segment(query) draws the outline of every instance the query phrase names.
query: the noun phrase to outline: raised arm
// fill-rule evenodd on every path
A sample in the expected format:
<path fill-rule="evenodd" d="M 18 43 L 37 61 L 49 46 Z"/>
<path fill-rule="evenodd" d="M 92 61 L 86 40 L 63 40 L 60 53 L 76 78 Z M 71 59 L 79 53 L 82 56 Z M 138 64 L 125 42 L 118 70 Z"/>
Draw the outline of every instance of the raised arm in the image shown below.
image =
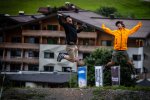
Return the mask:
<path fill-rule="evenodd" d="M 78 30 L 77 28 L 77 33 L 79 33 L 84 30 L 83 29 L 81 26 Z"/>
<path fill-rule="evenodd" d="M 81 26 L 81 28 L 80 26 L 78 30 L 77 28 L 77 33 L 79 33 L 85 29 L 87 29 L 87 26 L 84 22 Z"/>
<path fill-rule="evenodd" d="M 113 35 L 113 31 L 110 29 L 106 27 L 105 26 L 103 23 L 101 28 L 107 33 Z"/>
<path fill-rule="evenodd" d="M 60 25 L 63 26 L 64 26 L 64 23 L 61 18 L 62 16 L 62 14 L 58 14 L 58 20 Z"/>
<path fill-rule="evenodd" d="M 135 32 L 142 26 L 142 22 L 138 22 L 138 24 L 131 29 L 129 31 L 129 35 L 133 34 Z"/>

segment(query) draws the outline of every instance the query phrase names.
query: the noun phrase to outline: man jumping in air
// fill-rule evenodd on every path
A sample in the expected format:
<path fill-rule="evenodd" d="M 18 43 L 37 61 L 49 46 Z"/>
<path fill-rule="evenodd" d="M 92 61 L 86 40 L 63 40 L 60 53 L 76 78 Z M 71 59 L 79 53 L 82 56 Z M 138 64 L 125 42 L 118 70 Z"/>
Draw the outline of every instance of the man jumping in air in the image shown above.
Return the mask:
<path fill-rule="evenodd" d="M 122 21 L 117 21 L 115 25 L 119 28 L 116 30 L 112 30 L 104 26 L 106 25 L 102 24 L 102 28 L 105 32 L 114 36 L 114 49 L 112 54 L 112 58 L 110 62 L 107 63 L 105 67 L 110 67 L 114 65 L 115 65 L 116 62 L 117 64 L 117 56 L 118 54 L 122 54 L 127 60 L 127 64 L 132 65 L 133 65 L 133 64 L 129 58 L 129 57 L 126 50 L 127 50 L 127 44 L 128 36 L 132 34 L 138 30 L 142 25 L 142 22 L 138 22 L 138 24 L 131 29 L 127 29 Z"/>
<path fill-rule="evenodd" d="M 65 59 L 71 62 L 77 62 L 77 64 L 81 66 L 85 64 L 84 63 L 81 59 L 80 61 L 77 56 L 78 56 L 78 47 L 76 46 L 77 40 L 77 33 L 80 33 L 86 25 L 81 25 L 83 26 L 78 29 L 76 27 L 73 23 L 72 18 L 69 16 L 65 16 L 65 21 L 67 22 L 63 23 L 65 22 L 62 22 L 61 16 L 62 18 L 62 14 L 58 14 L 58 20 L 60 25 L 63 26 L 63 27 L 65 31 L 66 37 L 66 41 L 67 47 L 66 45 L 66 50 L 68 54 L 63 53 L 59 53 L 58 58 L 57 56 L 57 61 L 60 62 L 61 62 L 62 59 Z"/>

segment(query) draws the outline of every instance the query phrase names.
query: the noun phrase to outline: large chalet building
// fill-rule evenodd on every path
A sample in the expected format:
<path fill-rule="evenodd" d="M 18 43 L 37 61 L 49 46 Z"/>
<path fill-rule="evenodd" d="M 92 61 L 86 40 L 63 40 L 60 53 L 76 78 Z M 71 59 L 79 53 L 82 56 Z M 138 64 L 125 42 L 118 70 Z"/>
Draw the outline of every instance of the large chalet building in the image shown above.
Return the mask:
<path fill-rule="evenodd" d="M 2 64 L 0 69 L 3 74 L 5 72 L 10 78 L 10 80 L 20 82 L 20 84 L 24 84 L 26 86 L 43 86 L 41 87 L 47 86 L 51 86 L 52 83 L 63 84 L 67 82 L 70 78 L 70 72 L 77 72 L 77 67 L 76 63 L 72 63 L 62 59 L 62 62 L 57 62 L 57 56 L 59 52 L 65 52 L 65 35 L 63 27 L 59 25 L 57 18 L 57 13 L 48 7 L 42 7 L 38 10 L 43 14 L 33 15 L 27 15 L 22 12 L 15 16 L 10 16 L 5 14 L 1 14 L 0 17 L 0 57 Z M 148 67 L 150 54 L 149 48 L 150 44 L 150 20 L 142 19 L 125 19 L 109 18 L 105 18 L 93 12 L 84 10 L 77 10 L 79 9 L 72 10 L 64 9 L 58 12 L 61 13 L 65 16 L 70 15 L 73 19 L 75 24 L 80 27 L 82 23 L 87 24 L 88 28 L 82 32 L 78 34 L 77 44 L 79 48 L 79 56 L 82 60 L 87 56 L 93 51 L 97 48 L 112 48 L 113 44 L 113 36 L 110 35 L 104 32 L 101 28 L 102 23 L 105 23 L 107 27 L 112 29 L 116 29 L 115 24 L 116 21 L 120 20 L 124 21 L 127 28 L 131 28 L 136 25 L 140 21 L 142 21 L 143 25 L 139 30 L 139 31 L 129 37 L 128 42 L 129 47 L 128 51 L 130 58 L 134 61 L 135 67 L 140 73 L 143 72 L 143 67 Z M 44 85 L 41 83 L 45 83 Z"/>

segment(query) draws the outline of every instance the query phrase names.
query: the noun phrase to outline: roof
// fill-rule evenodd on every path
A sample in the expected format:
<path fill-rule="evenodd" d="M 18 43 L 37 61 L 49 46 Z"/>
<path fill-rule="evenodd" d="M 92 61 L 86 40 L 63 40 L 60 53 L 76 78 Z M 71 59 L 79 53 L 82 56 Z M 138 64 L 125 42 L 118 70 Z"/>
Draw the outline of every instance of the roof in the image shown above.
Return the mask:
<path fill-rule="evenodd" d="M 82 22 L 97 28 L 98 30 L 103 31 L 100 27 L 101 27 L 102 23 L 103 23 L 109 28 L 113 30 L 115 30 L 116 29 L 115 22 L 119 20 L 123 21 L 127 28 L 131 29 L 133 27 L 140 21 L 142 21 L 143 25 L 136 33 L 137 34 L 134 34 L 128 37 L 133 38 L 146 38 L 150 33 L 150 20 L 148 19 L 115 19 L 105 18 L 93 12 L 89 11 L 79 11 L 78 13 L 72 12 L 61 12 L 62 14 L 66 16 L 68 15 L 72 17 L 74 19 Z"/>
<path fill-rule="evenodd" d="M 0 31 L 3 30 L 1 31 L 11 29 L 25 25 L 30 23 L 37 22 L 41 20 L 42 20 L 56 16 L 56 13 L 48 15 L 39 14 L 37 15 L 25 15 L 11 16 L 3 16 L 5 19 L 6 17 L 8 22 L 9 20 L 12 21 L 17 22 L 15 24 L 11 25 L 12 22 L 9 22 L 8 25 L 10 26 L 6 27 L 1 28 L 0 26 Z M 1 22 L 0 24 L 1 26 Z"/>
<path fill-rule="evenodd" d="M 18 81 L 33 82 L 39 82 L 54 83 L 65 83 L 69 81 L 70 79 L 70 73 L 36 73 L 32 74 L 7 74 L 8 78 L 11 80 Z M 74 75 L 76 74 L 71 73 Z"/>
<path fill-rule="evenodd" d="M 150 84 L 150 81 L 146 79 L 143 80 L 137 83 L 138 86 L 148 86 L 149 88 Z"/>
<path fill-rule="evenodd" d="M 45 15 L 41 14 L 37 15 L 24 15 L 14 16 L 10 16 L 10 18 L 18 22 L 22 22 L 20 23 L 32 21 L 37 19 L 45 17 Z"/>

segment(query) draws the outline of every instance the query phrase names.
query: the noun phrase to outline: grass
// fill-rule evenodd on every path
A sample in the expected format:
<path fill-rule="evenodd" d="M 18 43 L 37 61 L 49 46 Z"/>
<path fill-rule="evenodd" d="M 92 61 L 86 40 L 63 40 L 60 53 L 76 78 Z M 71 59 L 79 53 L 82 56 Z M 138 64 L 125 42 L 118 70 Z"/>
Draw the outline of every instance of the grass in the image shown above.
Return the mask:
<path fill-rule="evenodd" d="M 113 7 L 117 8 L 118 12 L 125 16 L 134 15 L 135 15 L 136 18 L 150 18 L 150 2 L 145 2 L 141 0 L 67 0 L 68 1 L 77 5 L 81 8 L 88 10 L 96 11 L 99 7 L 106 6 Z M 7 13 L 13 15 L 15 15 L 19 13 L 17 12 L 21 10 L 25 11 L 26 14 L 33 14 L 37 13 L 38 8 L 43 6 L 44 7 L 48 5 L 52 6 L 56 6 L 58 7 L 64 5 L 64 3 L 66 0 L 0 0 L 0 13 Z"/>
<path fill-rule="evenodd" d="M 150 87 L 144 87 L 140 86 L 132 87 L 116 86 L 106 86 L 104 87 L 99 87 L 99 88 L 97 87 L 93 92 L 93 99 L 91 100 L 101 100 L 110 99 L 110 98 L 114 100 L 149 100 L 149 96 L 146 95 L 148 95 L 150 91 Z"/>
<path fill-rule="evenodd" d="M 102 87 L 96 87 L 96 90 L 125 90 L 138 91 L 150 91 L 150 87 L 140 86 L 131 87 L 119 86 L 106 86 Z"/>

